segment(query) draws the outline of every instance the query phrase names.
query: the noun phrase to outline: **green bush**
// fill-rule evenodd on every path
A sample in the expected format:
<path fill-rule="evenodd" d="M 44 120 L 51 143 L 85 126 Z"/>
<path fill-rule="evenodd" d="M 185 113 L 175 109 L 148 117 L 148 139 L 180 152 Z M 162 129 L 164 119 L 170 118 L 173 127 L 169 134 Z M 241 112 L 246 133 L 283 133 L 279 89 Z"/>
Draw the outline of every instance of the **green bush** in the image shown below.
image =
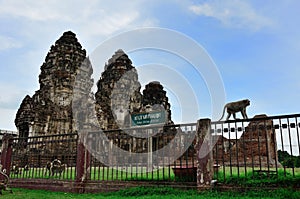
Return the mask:
<path fill-rule="evenodd" d="M 288 153 L 289 152 L 278 150 L 278 161 L 284 166 L 288 168 L 299 168 L 300 166 L 300 156 L 293 156 Z"/>

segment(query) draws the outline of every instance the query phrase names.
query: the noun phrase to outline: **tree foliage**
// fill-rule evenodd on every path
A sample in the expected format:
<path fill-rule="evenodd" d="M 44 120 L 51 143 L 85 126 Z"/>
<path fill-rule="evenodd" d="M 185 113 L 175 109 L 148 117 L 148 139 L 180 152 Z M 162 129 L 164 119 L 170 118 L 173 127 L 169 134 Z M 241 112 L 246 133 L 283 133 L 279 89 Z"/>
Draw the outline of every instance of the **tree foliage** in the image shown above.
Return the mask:
<path fill-rule="evenodd" d="M 299 167 L 300 167 L 300 156 L 294 156 L 290 155 L 287 151 L 284 151 L 278 150 L 278 159 L 280 163 L 284 166 L 288 168 Z"/>

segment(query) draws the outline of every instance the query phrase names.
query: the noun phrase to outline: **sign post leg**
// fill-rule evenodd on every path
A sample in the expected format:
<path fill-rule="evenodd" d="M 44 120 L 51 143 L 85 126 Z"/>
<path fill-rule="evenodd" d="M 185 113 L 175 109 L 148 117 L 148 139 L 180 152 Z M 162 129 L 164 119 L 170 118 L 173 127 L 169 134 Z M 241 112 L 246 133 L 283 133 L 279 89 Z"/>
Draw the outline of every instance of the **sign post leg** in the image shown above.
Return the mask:
<path fill-rule="evenodd" d="M 148 161 L 147 170 L 150 171 L 153 169 L 153 163 L 152 154 L 153 156 L 152 151 L 152 143 L 153 145 L 152 141 L 153 143 L 152 136 L 152 129 L 148 129 L 147 132 L 148 130 Z"/>

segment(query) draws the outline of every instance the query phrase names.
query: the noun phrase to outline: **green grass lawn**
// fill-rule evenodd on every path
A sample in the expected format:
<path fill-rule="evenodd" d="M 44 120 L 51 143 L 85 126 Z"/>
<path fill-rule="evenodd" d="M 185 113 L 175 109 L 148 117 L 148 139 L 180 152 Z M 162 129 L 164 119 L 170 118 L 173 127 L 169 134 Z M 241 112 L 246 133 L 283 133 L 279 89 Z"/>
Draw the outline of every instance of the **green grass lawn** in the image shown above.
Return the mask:
<path fill-rule="evenodd" d="M 270 176 L 263 174 L 263 175 L 255 173 L 249 168 L 246 173 L 240 168 L 221 168 L 214 179 L 218 178 L 218 181 L 223 184 L 239 187 L 250 188 L 250 191 L 235 191 L 233 190 L 224 192 L 216 191 L 210 191 L 198 192 L 194 190 L 182 190 L 166 187 L 147 187 L 149 188 L 142 187 L 126 189 L 118 192 L 95 194 L 73 194 L 69 193 L 22 189 L 14 188 L 12 194 L 8 192 L 4 191 L 2 196 L 0 198 L 17 199 L 39 199 L 43 198 L 80 199 L 94 199 L 109 198 L 113 199 L 122 198 L 133 198 L 131 199 L 141 198 L 148 199 L 146 198 L 179 199 L 204 199 L 216 198 L 220 199 L 235 198 L 300 198 L 300 192 L 287 187 L 299 187 L 300 181 L 300 169 L 298 168 L 293 171 L 289 169 L 278 169 L 278 174 Z M 166 179 L 175 180 L 174 174 L 171 170 L 165 169 L 161 169 L 147 174 L 139 171 L 131 170 L 131 173 L 123 172 L 118 170 L 105 168 L 92 168 L 91 173 L 91 179 L 102 180 L 162 180 Z M 14 176 L 22 179 L 21 175 L 30 176 L 33 178 L 58 178 L 58 176 L 50 177 L 48 175 L 44 175 L 43 170 L 36 169 L 27 171 L 29 173 Z M 67 172 L 63 174 L 64 178 L 62 179 L 74 179 L 75 175 L 75 168 L 68 168 Z M 276 189 L 272 190 L 263 189 L 266 187 L 277 187 Z"/>
<path fill-rule="evenodd" d="M 170 188 L 163 187 L 159 188 L 151 188 L 137 187 L 123 190 L 116 192 L 111 193 L 91 194 L 76 194 L 59 192 L 55 192 L 39 190 L 17 189 L 13 189 L 13 194 L 5 191 L 0 197 L 4 199 L 45 199 L 52 199 L 56 198 L 63 199 L 108 199 L 127 198 L 131 199 L 142 198 L 146 199 L 150 198 L 171 199 L 205 199 L 216 198 L 220 199 L 239 198 L 268 198 L 272 199 L 277 198 L 286 198 L 293 199 L 300 198 L 300 192 L 290 189 L 278 189 L 269 191 L 265 190 L 242 192 L 237 192 L 229 191 L 225 192 L 209 191 L 198 192 L 195 190 L 182 190 Z"/>
<path fill-rule="evenodd" d="M 215 173 L 214 179 L 217 179 L 219 183 L 228 184 L 235 184 L 253 187 L 258 186 L 262 184 L 279 184 L 281 185 L 294 183 L 299 184 L 300 180 L 300 168 L 288 169 L 278 168 L 277 173 L 273 167 L 268 169 L 274 171 L 268 175 L 268 173 L 256 173 L 252 171 L 262 169 L 268 171 L 267 168 L 251 168 L 247 167 L 246 169 L 243 167 L 238 168 L 236 167 L 220 167 L 218 173 Z M 140 167 L 129 167 L 122 170 L 120 169 L 104 167 L 92 167 L 90 173 L 90 179 L 96 181 L 124 180 L 157 181 L 176 181 L 180 179 L 174 175 L 173 170 L 169 167 L 162 168 L 151 172 L 146 172 L 146 168 Z M 45 168 L 32 168 L 27 171 L 23 171 L 18 174 L 11 174 L 10 176 L 12 179 L 17 178 L 36 178 L 53 179 L 75 180 L 75 167 L 68 167 L 64 173 L 60 176 L 56 174 L 53 176 L 49 176 L 49 172 L 45 172 Z"/>
<path fill-rule="evenodd" d="M 123 169 L 119 168 L 119 169 L 114 168 L 102 167 L 92 167 L 90 173 L 90 179 L 93 180 L 142 180 L 146 181 L 153 180 L 160 180 L 173 181 L 175 178 L 175 176 L 172 169 L 168 167 L 155 170 L 151 171 L 152 172 L 147 172 L 145 166 L 144 168 L 140 167 L 130 167 Z M 31 168 L 26 171 L 23 170 L 17 174 L 11 173 L 10 178 L 14 179 L 17 178 L 45 179 L 51 178 L 58 179 L 71 180 L 75 180 L 75 167 L 69 167 L 60 175 L 55 173 L 54 176 L 50 176 L 48 171 L 44 168 Z"/>
<path fill-rule="evenodd" d="M 300 187 L 300 168 L 294 168 L 294 170 L 290 168 L 278 168 L 277 173 L 274 168 L 270 169 L 264 168 L 260 168 L 266 172 L 258 173 L 252 171 L 261 169 L 259 168 L 247 168 L 246 171 L 241 168 L 232 167 L 232 168 L 226 167 L 228 168 L 221 168 L 217 174 L 213 177 L 220 182 L 226 184 L 233 184 L 250 187 L 259 187 L 263 185 L 266 186 L 272 186 L 276 185 L 284 187 L 295 186 Z M 267 172 L 269 170 L 274 172 Z"/>

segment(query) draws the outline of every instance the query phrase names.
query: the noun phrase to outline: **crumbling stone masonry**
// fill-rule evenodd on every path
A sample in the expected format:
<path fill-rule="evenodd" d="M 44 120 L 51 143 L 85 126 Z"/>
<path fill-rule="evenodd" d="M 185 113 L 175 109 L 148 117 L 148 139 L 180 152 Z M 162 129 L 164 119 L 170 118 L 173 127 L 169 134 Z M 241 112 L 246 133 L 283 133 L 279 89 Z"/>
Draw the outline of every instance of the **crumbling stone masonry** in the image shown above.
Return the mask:
<path fill-rule="evenodd" d="M 277 146 L 276 138 L 272 120 L 263 120 L 268 116 L 264 115 L 258 115 L 253 118 L 261 118 L 261 120 L 251 121 L 248 125 L 244 130 L 243 133 L 239 139 L 230 139 L 220 136 L 213 136 L 213 140 L 215 144 L 214 151 L 214 159 L 218 164 L 222 164 L 234 166 L 260 167 L 281 167 L 281 165 L 278 161 Z"/>
<path fill-rule="evenodd" d="M 141 103 L 142 95 L 140 94 L 140 90 L 141 86 L 138 80 L 138 75 L 136 69 L 132 65 L 132 63 L 128 56 L 121 50 L 115 51 L 115 53 L 105 66 L 105 69 L 100 78 L 97 84 L 97 92 L 95 93 L 96 103 L 96 107 L 97 117 L 101 128 L 106 130 L 109 129 L 118 129 L 119 127 L 130 126 L 130 119 L 129 114 L 137 112 L 141 109 Z"/>
<path fill-rule="evenodd" d="M 90 78 L 92 73 L 92 68 L 86 56 L 86 52 L 78 41 L 75 34 L 69 31 L 63 34 L 55 43 L 51 48 L 46 57 L 45 61 L 41 67 L 41 71 L 39 78 L 40 87 L 31 98 L 29 95 L 24 98 L 16 115 L 15 122 L 16 126 L 19 131 L 21 137 L 70 133 L 75 131 L 72 115 L 72 105 L 73 89 L 76 82 L 81 84 L 80 86 L 82 91 L 89 95 L 90 89 L 94 81 Z M 79 73 L 88 78 L 83 78 L 80 80 L 75 76 Z"/>
<path fill-rule="evenodd" d="M 97 84 L 98 91 L 95 93 L 96 103 L 96 107 L 97 117 L 101 128 L 105 130 L 112 129 L 117 129 L 130 126 L 130 114 L 144 112 L 149 108 L 154 111 L 161 110 L 166 110 L 167 116 L 166 124 L 170 124 L 173 123 L 171 119 L 171 112 L 170 108 L 171 106 L 166 95 L 166 92 L 160 82 L 156 81 L 151 82 L 144 87 L 143 94 L 140 93 L 141 85 L 138 79 L 138 74 L 136 69 L 132 64 L 132 62 L 122 49 L 115 52 L 115 53 L 105 66 L 105 69 L 100 78 Z"/>

